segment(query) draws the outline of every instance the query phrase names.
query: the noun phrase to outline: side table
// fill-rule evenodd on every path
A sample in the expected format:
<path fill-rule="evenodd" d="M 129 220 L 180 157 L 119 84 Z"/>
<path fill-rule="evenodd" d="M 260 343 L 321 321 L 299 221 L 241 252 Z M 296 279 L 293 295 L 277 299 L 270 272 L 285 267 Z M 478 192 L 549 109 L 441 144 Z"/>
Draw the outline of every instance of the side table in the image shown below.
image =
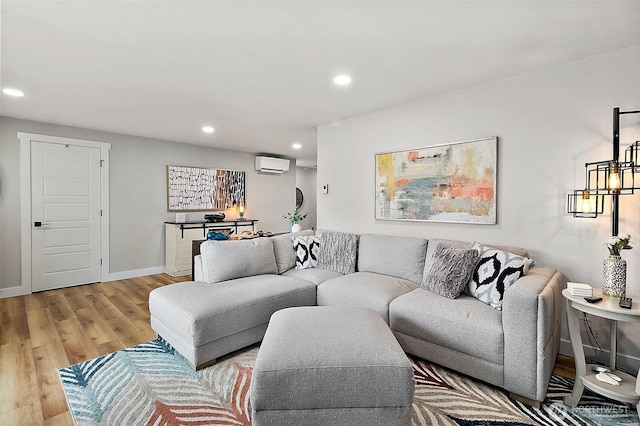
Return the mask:
<path fill-rule="evenodd" d="M 575 358 L 576 372 L 576 378 L 572 394 L 564 399 L 565 404 L 572 407 L 577 406 L 585 387 L 608 398 L 627 403 L 636 404 L 640 416 L 640 394 L 636 393 L 636 378 L 626 373 L 616 370 L 617 346 L 617 321 L 634 322 L 640 322 L 640 296 L 628 296 L 633 298 L 632 309 L 623 309 L 618 306 L 619 298 L 603 295 L 600 289 L 593 289 L 593 297 L 603 297 L 602 301 L 592 304 L 585 301 L 583 297 L 571 295 L 569 291 L 566 289 L 561 293 L 566 300 L 566 308 L 569 334 Z M 586 364 L 579 321 L 579 312 L 582 312 L 611 320 L 610 331 L 610 370 L 622 379 L 619 387 L 595 380 L 596 372 L 592 371 L 592 364 Z"/>

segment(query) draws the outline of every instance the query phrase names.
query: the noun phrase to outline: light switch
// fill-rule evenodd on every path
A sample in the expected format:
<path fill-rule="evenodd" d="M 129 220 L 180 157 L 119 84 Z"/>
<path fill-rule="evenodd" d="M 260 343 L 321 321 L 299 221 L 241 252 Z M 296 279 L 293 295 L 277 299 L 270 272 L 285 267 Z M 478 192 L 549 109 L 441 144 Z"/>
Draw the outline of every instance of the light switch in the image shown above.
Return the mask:
<path fill-rule="evenodd" d="M 324 194 L 328 194 L 328 184 L 324 184 L 322 187 L 322 189 Z"/>

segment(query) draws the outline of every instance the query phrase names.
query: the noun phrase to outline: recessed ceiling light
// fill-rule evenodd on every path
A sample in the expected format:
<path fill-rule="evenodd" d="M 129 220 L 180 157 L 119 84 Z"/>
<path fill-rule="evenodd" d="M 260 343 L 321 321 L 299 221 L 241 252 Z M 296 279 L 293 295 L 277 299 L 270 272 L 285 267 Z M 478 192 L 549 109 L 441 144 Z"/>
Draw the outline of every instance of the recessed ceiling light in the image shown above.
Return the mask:
<path fill-rule="evenodd" d="M 202 126 L 202 131 L 206 133 L 213 133 L 215 129 L 213 127 L 209 126 L 204 126 L 203 128 Z"/>
<path fill-rule="evenodd" d="M 297 150 L 302 148 L 302 145 L 299 143 L 294 143 L 293 145 L 292 143 L 292 148 Z"/>
<path fill-rule="evenodd" d="M 348 85 L 351 83 L 351 77 L 347 75 L 339 75 L 334 78 L 334 83 L 341 86 Z"/>
<path fill-rule="evenodd" d="M 17 89 L 9 88 L 4 88 L 3 91 L 4 94 L 16 97 L 23 97 L 25 93 Z"/>

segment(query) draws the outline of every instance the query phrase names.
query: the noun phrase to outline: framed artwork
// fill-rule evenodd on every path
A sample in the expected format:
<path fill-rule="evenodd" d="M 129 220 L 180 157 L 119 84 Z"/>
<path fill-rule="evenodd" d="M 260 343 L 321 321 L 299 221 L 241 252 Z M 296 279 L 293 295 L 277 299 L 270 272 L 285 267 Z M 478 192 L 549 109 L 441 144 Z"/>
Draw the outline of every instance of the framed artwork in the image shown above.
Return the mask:
<path fill-rule="evenodd" d="M 240 204 L 245 204 L 245 172 L 241 171 L 224 170 L 218 169 L 167 165 L 167 201 L 168 211 L 188 211 L 221 210 Z"/>
<path fill-rule="evenodd" d="M 480 139 L 392 152 L 376 153 L 375 158 L 375 218 L 379 220 L 424 221 L 449 222 L 480 224 L 496 224 L 497 137 Z"/>

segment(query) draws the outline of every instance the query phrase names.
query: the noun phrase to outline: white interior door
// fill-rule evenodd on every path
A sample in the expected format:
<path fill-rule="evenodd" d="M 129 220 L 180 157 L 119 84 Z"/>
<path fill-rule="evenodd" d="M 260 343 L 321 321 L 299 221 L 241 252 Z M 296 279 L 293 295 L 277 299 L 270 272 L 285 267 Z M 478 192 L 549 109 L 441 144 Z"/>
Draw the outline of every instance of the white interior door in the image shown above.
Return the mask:
<path fill-rule="evenodd" d="M 95 282 L 99 282 L 101 277 L 101 198 L 100 149 L 96 148 L 31 141 L 31 183 L 32 291 L 39 291 Z"/>

